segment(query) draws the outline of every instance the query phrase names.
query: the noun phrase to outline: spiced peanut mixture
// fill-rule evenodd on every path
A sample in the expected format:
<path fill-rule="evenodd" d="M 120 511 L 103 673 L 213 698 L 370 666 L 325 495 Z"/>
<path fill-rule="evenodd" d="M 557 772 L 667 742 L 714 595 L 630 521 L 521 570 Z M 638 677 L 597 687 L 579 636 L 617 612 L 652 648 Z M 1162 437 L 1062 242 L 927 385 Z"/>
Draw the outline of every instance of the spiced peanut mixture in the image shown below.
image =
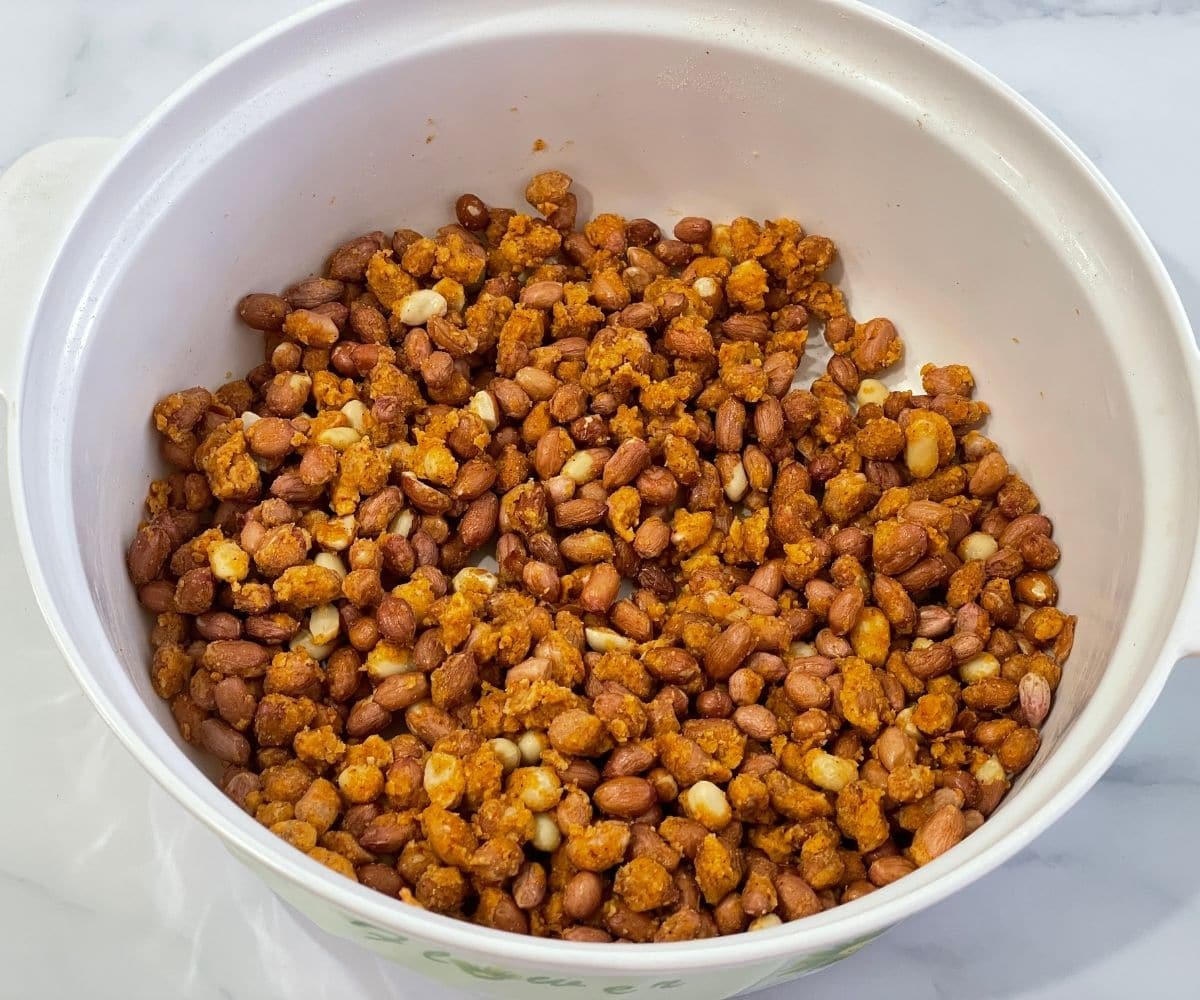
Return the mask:
<path fill-rule="evenodd" d="M 987 414 L 966 366 L 923 367 L 921 392 L 891 391 L 875 378 L 902 355 L 890 320 L 854 321 L 839 289 L 823 278 L 836 247 L 792 221 L 680 219 L 670 239 L 652 221 L 604 213 L 579 226 L 569 176 L 550 170 L 528 184 L 529 215 L 461 196 L 454 223 L 427 237 L 408 229 L 366 234 L 335 249 L 322 276 L 240 301 L 240 319 L 263 336 L 265 360 L 237 382 L 169 394 L 152 413 L 171 474 L 154 482 L 127 563 L 141 603 L 155 614 L 151 676 L 186 739 L 225 763 L 221 786 L 250 815 L 309 857 L 403 902 L 511 931 L 586 941 L 671 941 L 771 927 L 865 895 L 931 861 L 979 827 L 1033 758 L 1076 622 L 1056 608 L 1058 547 L 1034 492 L 977 427 Z M 833 355 L 810 388 L 792 388 L 811 328 L 821 330 Z"/>

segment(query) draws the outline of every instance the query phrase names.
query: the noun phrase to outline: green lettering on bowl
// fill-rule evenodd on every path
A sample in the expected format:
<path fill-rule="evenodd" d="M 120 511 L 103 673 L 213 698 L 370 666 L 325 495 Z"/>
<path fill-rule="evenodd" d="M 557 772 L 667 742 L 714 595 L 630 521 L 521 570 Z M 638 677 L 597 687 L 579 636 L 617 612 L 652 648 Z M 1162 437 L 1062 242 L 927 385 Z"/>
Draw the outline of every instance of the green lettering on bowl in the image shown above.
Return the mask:
<path fill-rule="evenodd" d="M 521 979 L 519 975 L 506 970 L 485 966 L 478 966 L 464 960 L 452 959 L 452 963 L 462 971 L 476 978 L 491 981 L 499 981 Z"/>
<path fill-rule="evenodd" d="M 363 920 L 351 918 L 349 922 L 354 926 L 365 929 L 369 932 L 363 936 L 367 939 L 392 944 L 406 944 L 410 941 L 407 937 L 377 927 Z"/>

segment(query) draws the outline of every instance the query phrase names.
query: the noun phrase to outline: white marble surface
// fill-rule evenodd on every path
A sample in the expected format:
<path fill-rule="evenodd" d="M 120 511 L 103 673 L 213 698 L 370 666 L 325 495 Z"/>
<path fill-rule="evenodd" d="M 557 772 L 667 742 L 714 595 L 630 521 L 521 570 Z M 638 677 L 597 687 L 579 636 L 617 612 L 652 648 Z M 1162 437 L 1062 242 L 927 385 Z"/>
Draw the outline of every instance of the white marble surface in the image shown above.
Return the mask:
<path fill-rule="evenodd" d="M 23 636 L 6 650 L 0 692 L 0 998 L 195 998 L 449 997 L 416 977 L 322 933 L 277 901 L 141 771 L 92 712 L 49 643 L 27 590 L 21 589 L 6 632 Z M 1181 663 L 1141 732 L 1104 780 L 1063 821 L 1002 869 L 829 971 L 761 996 L 1068 1000 L 1142 995 L 1168 999 L 1200 996 L 1200 876 L 1193 833 L 1200 825 L 1200 749 L 1195 718 L 1200 699 L 1200 663 Z M 887 0 L 879 5 L 945 39 L 1013 84 L 1072 135 L 1129 201 L 1165 258 L 1193 316 L 1200 319 L 1200 228 L 1194 223 L 1200 143 L 1194 100 L 1200 89 L 1200 0 Z M 6 52 L 0 63 L 0 168 L 35 144 L 60 136 L 122 133 L 211 57 L 301 5 L 291 0 L 0 0 Z M 5 488 L 0 520 L 0 573 L 19 574 Z"/>

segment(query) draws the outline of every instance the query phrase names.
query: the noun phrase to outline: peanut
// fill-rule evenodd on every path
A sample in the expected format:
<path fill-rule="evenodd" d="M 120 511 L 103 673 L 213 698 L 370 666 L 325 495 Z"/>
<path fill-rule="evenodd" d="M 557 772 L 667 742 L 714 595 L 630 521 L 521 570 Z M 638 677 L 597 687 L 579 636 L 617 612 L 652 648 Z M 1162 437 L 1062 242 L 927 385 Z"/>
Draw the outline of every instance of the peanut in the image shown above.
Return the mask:
<path fill-rule="evenodd" d="M 869 893 L 930 862 L 978 827 L 1036 755 L 1078 621 L 1057 608 L 1059 547 L 1035 492 L 975 425 L 988 414 L 964 365 L 923 366 L 920 394 L 889 390 L 880 377 L 904 352 L 895 324 L 882 316 L 856 323 L 840 289 L 823 279 L 837 248 L 789 220 L 681 218 L 667 234 L 651 221 L 604 213 L 583 220 L 570 176 L 550 169 L 528 184 L 529 215 L 461 194 L 451 223 L 427 238 L 412 230 L 364 233 L 332 249 L 323 272 L 274 295 L 253 292 L 237 305 L 243 322 L 264 333 L 263 364 L 214 392 L 196 386 L 165 396 L 151 413 L 170 472 L 153 484 L 126 557 L 139 602 L 154 614 L 150 683 L 169 704 L 184 737 L 227 765 L 222 785 L 238 805 L 295 848 L 387 895 L 506 931 L 585 940 L 670 941 L 769 928 Z M 792 388 L 816 321 L 830 350 L 809 388 Z"/>

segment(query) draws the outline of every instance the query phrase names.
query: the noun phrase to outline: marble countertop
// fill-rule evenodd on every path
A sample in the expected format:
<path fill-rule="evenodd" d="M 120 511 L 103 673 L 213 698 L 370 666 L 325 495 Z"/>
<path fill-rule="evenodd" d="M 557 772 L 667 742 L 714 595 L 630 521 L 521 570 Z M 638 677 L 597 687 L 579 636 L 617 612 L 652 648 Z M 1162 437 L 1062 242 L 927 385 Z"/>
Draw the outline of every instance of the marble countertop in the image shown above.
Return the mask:
<path fill-rule="evenodd" d="M 0 711 L 0 998 L 138 998 L 439 997 L 453 995 L 321 931 L 283 905 L 135 765 L 91 709 L 51 645 L 19 568 L 5 485 L 0 497 L 0 560 L 13 618 Z M 1200 993 L 1200 876 L 1193 832 L 1200 827 L 1200 751 L 1195 716 L 1200 700 L 1200 662 L 1182 662 L 1138 736 L 1100 784 L 1058 824 L 1002 869 L 895 929 L 870 947 L 819 975 L 758 995 L 768 997 L 1008 998 L 1066 1000 L 1144 995 L 1170 1000 Z M 1200 139 L 1193 99 L 1200 90 L 1200 2 L 1196 0 L 883 0 L 879 5 L 958 47 L 1021 91 L 1071 135 L 1125 196 L 1163 255 L 1193 316 L 1200 319 L 1200 229 L 1193 220 Z M 7 45 L 0 67 L 0 90 L 9 95 L 0 122 L 0 169 L 33 145 L 67 135 L 121 135 L 182 81 L 223 50 L 302 5 L 294 0 L 48 0 L 22 5 L 3 0 Z"/>

